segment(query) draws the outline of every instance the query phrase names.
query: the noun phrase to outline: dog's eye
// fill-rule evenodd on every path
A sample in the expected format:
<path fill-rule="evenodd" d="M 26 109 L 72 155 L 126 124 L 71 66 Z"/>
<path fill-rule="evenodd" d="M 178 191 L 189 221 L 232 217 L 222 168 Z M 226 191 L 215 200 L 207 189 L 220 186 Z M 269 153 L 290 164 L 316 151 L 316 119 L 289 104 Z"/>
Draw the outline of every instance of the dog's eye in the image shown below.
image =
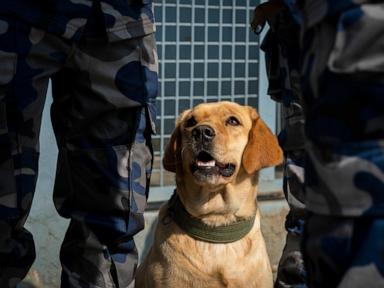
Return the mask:
<path fill-rule="evenodd" d="M 186 129 L 187 128 L 195 126 L 197 123 L 197 122 L 194 117 L 189 118 L 186 122 L 185 125 Z"/>
<path fill-rule="evenodd" d="M 232 116 L 228 118 L 226 122 L 226 124 L 233 126 L 239 126 L 240 124 L 240 122 L 236 117 Z"/>

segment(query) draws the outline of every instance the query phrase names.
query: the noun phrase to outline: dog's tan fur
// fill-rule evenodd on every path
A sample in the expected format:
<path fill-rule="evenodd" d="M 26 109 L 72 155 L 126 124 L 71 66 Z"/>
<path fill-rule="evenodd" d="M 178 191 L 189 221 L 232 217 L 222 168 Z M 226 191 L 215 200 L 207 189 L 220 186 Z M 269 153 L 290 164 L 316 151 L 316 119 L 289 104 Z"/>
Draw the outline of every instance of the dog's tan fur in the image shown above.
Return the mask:
<path fill-rule="evenodd" d="M 201 104 L 181 114 L 169 143 L 166 148 L 163 163 L 165 169 L 176 173 L 176 183 L 178 196 L 189 213 L 212 227 L 230 223 L 242 219 L 250 218 L 256 211 L 256 218 L 252 230 L 240 240 L 226 244 L 216 244 L 200 241 L 190 237 L 173 222 L 167 214 L 168 203 L 161 208 L 153 245 L 149 253 L 137 272 L 136 287 L 140 288 L 173 287 L 192 287 L 196 288 L 223 287 L 242 288 L 261 287 L 272 287 L 272 273 L 263 237 L 260 228 L 260 217 L 256 202 L 258 178 L 258 172 L 261 168 L 279 164 L 282 160 L 282 153 L 275 137 L 267 127 L 253 108 L 228 102 L 220 102 L 208 104 Z M 209 125 L 215 132 L 211 153 L 216 160 L 222 163 L 232 163 L 236 165 L 234 174 L 229 177 L 220 176 L 198 179 L 191 171 L 191 164 L 196 156 L 193 150 L 191 130 L 200 125 Z M 239 120 L 240 125 L 229 125 L 228 120 L 231 116 Z M 193 116 L 196 124 L 191 127 L 185 124 Z"/>

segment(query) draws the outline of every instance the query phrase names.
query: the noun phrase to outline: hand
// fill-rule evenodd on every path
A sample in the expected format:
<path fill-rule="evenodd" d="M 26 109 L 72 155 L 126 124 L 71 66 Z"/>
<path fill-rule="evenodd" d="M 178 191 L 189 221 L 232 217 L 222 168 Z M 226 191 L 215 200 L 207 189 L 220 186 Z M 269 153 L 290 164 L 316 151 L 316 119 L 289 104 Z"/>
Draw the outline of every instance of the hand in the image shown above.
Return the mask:
<path fill-rule="evenodd" d="M 259 34 L 261 33 L 265 25 L 266 21 L 270 21 L 276 13 L 278 13 L 283 6 L 283 4 L 282 0 L 269 0 L 271 1 L 267 2 L 261 4 L 256 7 L 253 14 L 253 18 L 251 22 L 251 29 L 255 32 L 253 33 Z"/>

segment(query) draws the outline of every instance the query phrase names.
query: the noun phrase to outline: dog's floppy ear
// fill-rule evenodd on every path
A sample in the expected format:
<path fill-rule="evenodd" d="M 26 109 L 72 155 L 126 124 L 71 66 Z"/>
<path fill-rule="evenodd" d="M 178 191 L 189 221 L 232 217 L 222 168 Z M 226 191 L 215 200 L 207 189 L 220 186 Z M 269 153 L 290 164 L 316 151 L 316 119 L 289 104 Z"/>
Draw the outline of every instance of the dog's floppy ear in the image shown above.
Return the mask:
<path fill-rule="evenodd" d="M 176 122 L 176 126 L 172 134 L 170 139 L 165 148 L 165 150 L 162 163 L 163 163 L 163 167 L 167 170 L 171 172 L 176 172 L 176 167 L 181 158 L 181 124 L 183 120 L 190 110 L 186 110 L 179 116 Z"/>
<path fill-rule="evenodd" d="M 244 151 L 242 160 L 243 166 L 245 170 L 248 174 L 252 174 L 261 169 L 266 167 L 273 166 L 277 165 L 281 163 L 283 159 L 283 154 L 281 149 L 275 136 L 262 120 L 254 108 L 249 107 L 249 113 L 252 120 L 252 127 L 249 133 L 249 137 L 247 145 Z"/>

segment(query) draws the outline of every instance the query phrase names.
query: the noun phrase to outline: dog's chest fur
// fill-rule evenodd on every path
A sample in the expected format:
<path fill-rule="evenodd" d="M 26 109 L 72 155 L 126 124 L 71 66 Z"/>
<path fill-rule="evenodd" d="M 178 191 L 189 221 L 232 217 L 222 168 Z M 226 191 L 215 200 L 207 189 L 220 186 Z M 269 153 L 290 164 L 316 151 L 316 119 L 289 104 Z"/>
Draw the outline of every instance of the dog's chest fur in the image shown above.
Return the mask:
<path fill-rule="evenodd" d="M 159 223 L 158 230 L 156 233 L 158 243 L 162 243 L 159 247 L 151 249 L 158 249 L 161 251 L 151 251 L 152 255 L 148 256 L 162 255 L 160 261 L 152 261 L 153 265 L 148 272 L 153 273 L 150 278 L 153 277 L 159 282 L 163 283 L 162 287 L 182 287 L 181 284 L 185 287 L 217 287 L 269 287 L 269 285 L 259 285 L 262 283 L 269 283 L 273 279 L 267 279 L 270 272 L 269 262 L 263 263 L 265 265 L 260 265 L 262 259 L 268 259 L 266 253 L 265 247 L 260 247 L 260 242 L 264 243 L 260 230 L 259 218 L 258 217 L 249 235 L 238 241 L 232 243 L 222 244 L 216 244 L 199 241 L 191 238 L 187 235 L 173 222 L 169 222 Z M 160 220 L 167 216 L 164 210 L 160 212 Z M 157 267 L 157 263 L 163 263 Z"/>

